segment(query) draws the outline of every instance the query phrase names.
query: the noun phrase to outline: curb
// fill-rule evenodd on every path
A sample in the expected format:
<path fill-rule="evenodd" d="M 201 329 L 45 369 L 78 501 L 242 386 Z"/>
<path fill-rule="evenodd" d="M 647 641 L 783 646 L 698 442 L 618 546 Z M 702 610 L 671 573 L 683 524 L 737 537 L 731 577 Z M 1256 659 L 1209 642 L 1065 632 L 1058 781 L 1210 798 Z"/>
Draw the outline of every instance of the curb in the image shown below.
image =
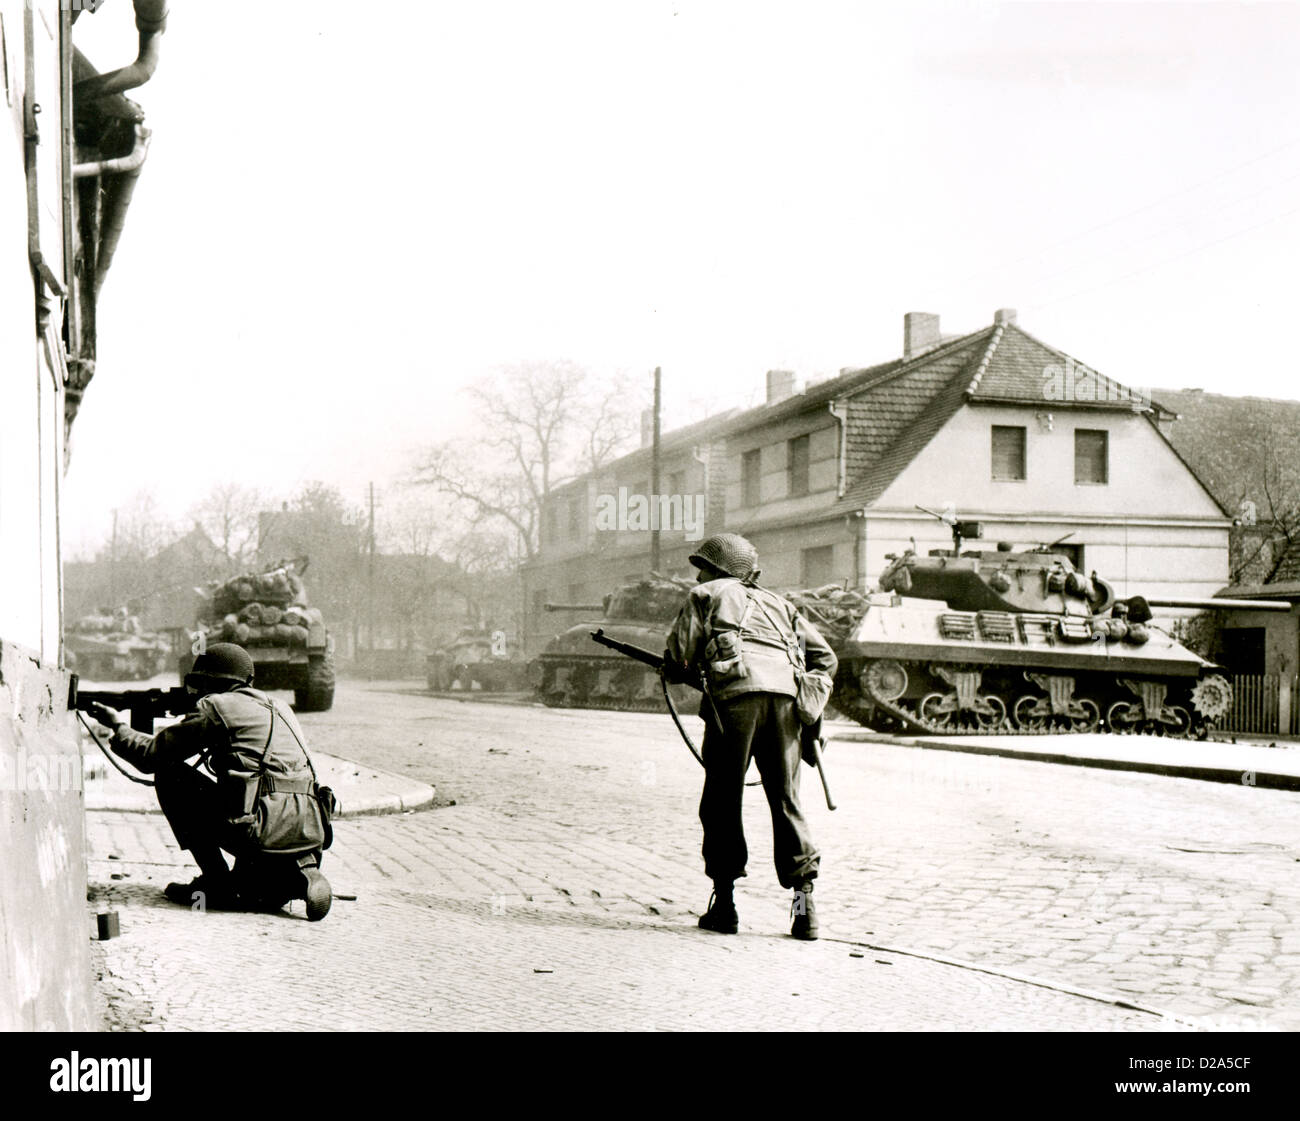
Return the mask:
<path fill-rule="evenodd" d="M 885 743 L 901 746 L 1016 759 L 1102 769 L 1135 772 L 1286 791 L 1300 791 L 1300 775 L 1244 769 L 1158 762 L 1154 761 L 1071 755 L 1062 753 L 1021 750 L 1007 747 L 960 743 L 951 741 L 933 741 L 886 734 L 848 735 L 831 735 L 830 739 L 844 742 Z"/>
<path fill-rule="evenodd" d="M 430 807 L 437 799 L 437 788 L 433 785 L 409 780 L 332 753 L 317 753 L 332 760 L 352 767 L 362 774 L 390 780 L 391 784 L 399 787 L 398 791 L 381 794 L 354 794 L 350 797 L 339 796 L 343 805 L 335 820 L 367 816 L 377 816 L 411 812 Z M 87 812 L 159 814 L 161 810 L 151 794 L 146 803 L 86 806 Z M 362 789 L 366 783 L 360 782 L 356 786 Z"/>

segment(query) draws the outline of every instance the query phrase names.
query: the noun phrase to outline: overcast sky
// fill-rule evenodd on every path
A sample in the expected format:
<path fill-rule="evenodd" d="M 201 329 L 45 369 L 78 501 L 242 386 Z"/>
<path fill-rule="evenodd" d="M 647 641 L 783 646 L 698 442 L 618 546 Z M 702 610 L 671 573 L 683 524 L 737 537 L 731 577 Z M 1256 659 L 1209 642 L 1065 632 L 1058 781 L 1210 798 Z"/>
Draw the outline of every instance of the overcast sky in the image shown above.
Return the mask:
<path fill-rule="evenodd" d="M 1300 4 L 1024 3 L 499 2 L 382 4 L 226 0 L 174 4 L 155 79 L 130 95 L 144 106 L 154 140 L 101 301 L 98 371 L 78 418 L 64 496 L 66 552 L 72 556 L 102 540 L 114 506 L 147 489 L 176 518 L 216 483 L 234 480 L 285 495 L 306 479 L 325 479 L 359 504 L 370 479 L 391 504 L 419 446 L 466 430 L 461 386 L 506 363 L 568 358 L 596 371 L 644 374 L 661 365 L 669 421 L 697 420 L 710 407 L 759 402 L 766 369 L 787 368 L 804 380 L 898 356 L 906 310 L 939 312 L 945 334 L 977 330 L 1009 306 L 1029 332 L 1124 383 L 1283 397 L 1300 397 L 1292 340 L 1300 227 Z M 76 23 L 75 40 L 101 71 L 135 57 L 130 0 L 112 0 Z"/>

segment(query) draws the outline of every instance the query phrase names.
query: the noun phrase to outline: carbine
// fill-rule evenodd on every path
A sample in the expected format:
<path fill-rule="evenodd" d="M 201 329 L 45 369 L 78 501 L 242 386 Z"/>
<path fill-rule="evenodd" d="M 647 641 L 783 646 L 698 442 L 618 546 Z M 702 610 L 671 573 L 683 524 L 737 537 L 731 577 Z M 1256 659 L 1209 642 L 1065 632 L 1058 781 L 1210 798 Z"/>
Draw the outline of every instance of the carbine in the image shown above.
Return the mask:
<path fill-rule="evenodd" d="M 664 683 L 664 694 L 675 723 L 695 756 L 703 766 L 703 761 L 683 727 L 667 690 L 669 680 L 698 689 L 704 693 L 710 707 L 712 703 L 703 676 L 693 679 L 688 676 L 671 674 L 664 656 L 607 636 L 601 628 L 591 633 L 593 641 L 659 671 Z M 822 761 L 821 747 L 824 740 L 822 717 L 812 724 L 801 724 L 801 750 L 804 759 L 812 762 L 818 773 L 823 789 L 828 809 L 836 810 Z"/>

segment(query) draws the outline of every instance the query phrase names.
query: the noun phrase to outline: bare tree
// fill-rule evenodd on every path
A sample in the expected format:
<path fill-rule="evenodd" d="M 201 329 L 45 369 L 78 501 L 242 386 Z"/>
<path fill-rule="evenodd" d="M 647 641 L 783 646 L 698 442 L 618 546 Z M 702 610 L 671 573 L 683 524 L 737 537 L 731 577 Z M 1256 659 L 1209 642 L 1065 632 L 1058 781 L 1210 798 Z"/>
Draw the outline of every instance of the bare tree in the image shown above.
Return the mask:
<path fill-rule="evenodd" d="M 415 482 L 432 486 L 468 511 L 471 526 L 502 522 L 514 531 L 521 560 L 531 560 L 537 552 L 542 508 L 553 488 L 608 461 L 628 439 L 636 410 L 624 377 L 600 380 L 569 361 L 511 366 L 468 390 L 475 401 L 479 435 L 471 444 L 452 440 L 429 449 L 416 471 Z"/>
<path fill-rule="evenodd" d="M 233 575 L 248 568 L 256 559 L 259 530 L 259 513 L 265 502 L 257 490 L 232 483 L 227 483 L 216 487 L 204 498 L 190 509 L 190 517 L 204 532 L 222 554 L 227 575 Z"/>
<path fill-rule="evenodd" d="M 1260 446 L 1255 494 L 1263 498 L 1263 508 L 1250 497 L 1252 488 L 1242 485 L 1238 506 L 1242 514 L 1233 530 L 1231 577 L 1234 583 L 1271 583 L 1282 577 L 1284 568 L 1296 563 L 1296 554 L 1300 549 L 1300 482 L 1293 464 L 1283 461 L 1275 444 L 1270 443 Z"/>

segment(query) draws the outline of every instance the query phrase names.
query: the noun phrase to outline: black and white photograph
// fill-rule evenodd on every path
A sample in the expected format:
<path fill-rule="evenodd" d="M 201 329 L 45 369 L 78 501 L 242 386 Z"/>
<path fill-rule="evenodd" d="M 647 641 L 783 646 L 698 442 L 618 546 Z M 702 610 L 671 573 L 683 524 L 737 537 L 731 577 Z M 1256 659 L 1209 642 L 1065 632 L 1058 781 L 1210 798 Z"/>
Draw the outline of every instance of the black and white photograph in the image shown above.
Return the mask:
<path fill-rule="evenodd" d="M 41 1092 L 157 1101 L 181 1068 L 185 1033 L 510 1033 L 908 1033 L 928 1059 L 997 1052 L 1007 1032 L 1064 1038 L 1101 1097 L 1258 1097 L 1272 1077 L 1264 1035 L 1300 1030 L 1300 388 L 1292 344 L 1300 228 L 1300 4 L 1139 0 L 808 0 L 497 0 L 371 5 L 345 1 L 0 0 L 7 129 L 0 169 L 5 374 L 0 409 L 0 1030 L 71 1035 L 23 1073 Z"/>

